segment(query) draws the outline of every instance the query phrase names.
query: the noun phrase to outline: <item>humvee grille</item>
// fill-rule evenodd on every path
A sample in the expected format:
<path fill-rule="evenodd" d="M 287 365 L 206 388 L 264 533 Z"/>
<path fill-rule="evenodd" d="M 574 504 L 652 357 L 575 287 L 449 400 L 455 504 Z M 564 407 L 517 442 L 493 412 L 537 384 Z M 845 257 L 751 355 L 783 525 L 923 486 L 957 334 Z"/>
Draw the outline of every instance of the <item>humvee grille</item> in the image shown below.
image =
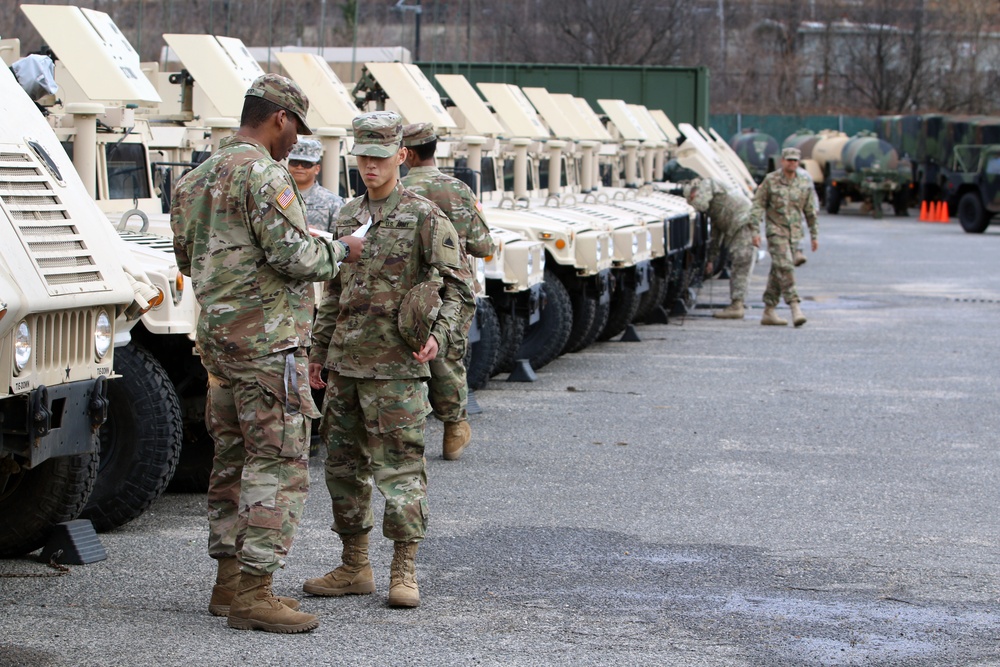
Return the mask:
<path fill-rule="evenodd" d="M 95 312 L 91 309 L 49 312 L 33 315 L 34 323 L 29 323 L 35 335 L 35 347 L 39 354 L 36 360 L 36 365 L 40 371 L 84 367 L 92 364 L 94 357 Z"/>
<path fill-rule="evenodd" d="M 73 218 L 61 199 L 59 190 L 54 187 L 51 174 L 37 159 L 33 153 L 20 147 L 7 146 L 0 150 L 0 206 L 11 220 L 51 295 L 109 290 L 80 229 L 81 223 Z"/>

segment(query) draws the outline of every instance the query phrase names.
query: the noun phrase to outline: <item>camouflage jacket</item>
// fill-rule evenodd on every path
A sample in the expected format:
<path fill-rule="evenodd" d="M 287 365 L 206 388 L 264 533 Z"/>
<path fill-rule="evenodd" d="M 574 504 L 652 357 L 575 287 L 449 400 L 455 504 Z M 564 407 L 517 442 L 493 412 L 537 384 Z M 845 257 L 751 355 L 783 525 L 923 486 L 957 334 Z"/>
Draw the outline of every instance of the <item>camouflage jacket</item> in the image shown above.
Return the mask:
<path fill-rule="evenodd" d="M 314 300 L 313 281 L 332 279 L 345 252 L 342 244 L 314 238 L 306 230 L 302 204 L 288 171 L 272 159 L 262 143 L 239 135 L 224 139 L 218 151 L 179 181 L 172 202 L 170 225 L 174 234 L 174 250 L 179 270 L 192 278 L 194 291 L 201 310 L 197 326 L 197 345 L 201 354 L 224 360 L 245 360 L 308 344 Z"/>
<path fill-rule="evenodd" d="M 708 214 L 711 220 L 712 230 L 709 251 L 709 258 L 718 255 L 722 241 L 730 241 L 741 228 L 748 226 L 753 234 L 758 234 L 758 228 L 750 214 L 751 204 L 745 197 L 727 190 L 722 183 L 714 179 L 701 179 L 688 201 L 697 211 Z"/>
<path fill-rule="evenodd" d="M 765 228 L 767 236 L 778 236 L 796 240 L 801 233 L 802 216 L 804 215 L 813 240 L 818 240 L 818 229 L 815 191 L 812 180 L 806 176 L 797 173 L 789 180 L 780 169 L 768 174 L 756 190 L 751 215 L 754 225 L 758 225 L 762 215 L 765 215 Z"/>
<path fill-rule="evenodd" d="M 409 170 L 406 176 L 402 180 L 404 187 L 428 199 L 438 205 L 452 223 L 464 244 L 465 253 L 473 257 L 485 257 L 495 253 L 495 248 L 482 209 L 473 191 L 464 183 L 458 179 L 443 173 L 436 167 L 416 167 Z"/>
<path fill-rule="evenodd" d="M 443 358 L 450 344 L 464 336 L 462 314 L 474 303 L 470 275 L 461 264 L 458 235 L 449 220 L 429 201 L 405 189 L 398 183 L 381 209 L 381 216 L 368 231 L 362 257 L 355 263 L 342 265 L 339 278 L 328 283 L 316 318 L 310 362 L 320 363 L 344 376 L 373 379 L 401 379 L 430 377 L 428 364 L 414 361 L 413 352 L 400 335 L 397 321 L 401 300 L 413 286 L 430 279 L 443 279 L 442 305 L 430 332 L 439 343 L 438 356 Z M 351 201 L 340 210 L 334 236 L 341 237 L 353 232 L 370 219 L 368 194 Z"/>
<path fill-rule="evenodd" d="M 334 232 L 335 224 L 339 210 L 344 204 L 344 199 L 338 195 L 315 182 L 311 187 L 301 194 L 305 206 L 308 226 L 332 233 Z"/>

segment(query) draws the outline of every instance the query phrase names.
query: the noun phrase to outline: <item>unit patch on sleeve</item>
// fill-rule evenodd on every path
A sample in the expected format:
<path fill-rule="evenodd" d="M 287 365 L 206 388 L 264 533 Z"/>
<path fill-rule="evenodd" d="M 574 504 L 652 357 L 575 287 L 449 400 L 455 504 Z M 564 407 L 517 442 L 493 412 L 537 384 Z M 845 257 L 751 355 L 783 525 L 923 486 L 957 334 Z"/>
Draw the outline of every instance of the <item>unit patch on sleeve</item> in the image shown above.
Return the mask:
<path fill-rule="evenodd" d="M 287 185 L 277 197 L 276 200 L 278 204 L 283 210 L 287 209 L 291 202 L 294 200 L 295 196 L 293 189 Z"/>

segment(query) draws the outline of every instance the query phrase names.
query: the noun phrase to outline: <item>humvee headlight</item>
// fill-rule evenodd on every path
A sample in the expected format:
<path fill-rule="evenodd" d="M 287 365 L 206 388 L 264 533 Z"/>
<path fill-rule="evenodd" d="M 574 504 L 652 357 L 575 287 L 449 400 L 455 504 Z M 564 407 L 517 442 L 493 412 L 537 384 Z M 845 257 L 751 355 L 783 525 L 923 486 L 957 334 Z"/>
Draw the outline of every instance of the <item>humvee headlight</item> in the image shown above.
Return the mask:
<path fill-rule="evenodd" d="M 486 265 L 484 259 L 480 258 L 476 258 L 476 277 L 477 281 L 480 286 L 484 286 L 486 279 Z"/>
<path fill-rule="evenodd" d="M 613 257 L 615 252 L 614 247 L 614 242 L 613 237 L 609 237 L 608 240 L 608 256 Z"/>
<path fill-rule="evenodd" d="M 640 246 L 638 234 L 633 234 L 632 245 L 632 255 L 637 255 L 639 251 Z"/>
<path fill-rule="evenodd" d="M 544 252 L 540 252 L 539 257 L 539 262 L 538 273 L 544 273 L 546 257 Z"/>
<path fill-rule="evenodd" d="M 653 236 L 650 230 L 646 230 L 646 245 L 647 249 L 651 251 L 653 247 Z"/>
<path fill-rule="evenodd" d="M 533 255 L 529 251 L 527 258 L 527 275 L 531 275 L 533 273 L 533 269 L 534 259 Z"/>
<path fill-rule="evenodd" d="M 596 242 L 596 257 L 598 262 L 600 262 L 602 255 L 602 242 L 599 237 Z"/>
<path fill-rule="evenodd" d="M 95 336 L 95 350 L 98 362 L 104 358 L 111 346 L 112 340 L 112 331 L 110 319 L 103 309 L 98 315 L 96 322 L 94 334 Z"/>
<path fill-rule="evenodd" d="M 21 372 L 28 364 L 30 360 L 32 352 L 32 344 L 31 340 L 30 329 L 26 321 L 21 321 L 17 327 L 15 338 L 15 350 L 14 359 L 16 372 Z"/>

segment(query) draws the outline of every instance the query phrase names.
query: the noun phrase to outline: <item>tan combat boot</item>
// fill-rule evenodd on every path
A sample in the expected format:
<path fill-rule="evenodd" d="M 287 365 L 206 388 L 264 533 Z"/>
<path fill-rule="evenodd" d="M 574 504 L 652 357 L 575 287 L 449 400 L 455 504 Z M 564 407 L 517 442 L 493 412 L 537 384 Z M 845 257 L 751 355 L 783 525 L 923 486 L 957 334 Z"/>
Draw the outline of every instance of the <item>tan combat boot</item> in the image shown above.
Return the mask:
<path fill-rule="evenodd" d="M 317 616 L 288 608 L 275 597 L 271 590 L 272 575 L 257 576 L 241 572 L 238 590 L 231 603 L 228 619 L 229 627 L 242 630 L 251 630 L 255 629 L 278 633 L 296 633 L 309 631 L 318 627 L 319 621 Z"/>
<path fill-rule="evenodd" d="M 445 460 L 457 460 L 471 441 L 471 427 L 467 421 L 462 421 L 458 422 L 444 422 L 443 450 L 443 456 Z"/>
<path fill-rule="evenodd" d="M 721 311 L 713 313 L 713 317 L 720 319 L 743 319 L 744 315 L 744 305 L 742 300 L 733 300 L 733 302 L 727 307 Z"/>
<path fill-rule="evenodd" d="M 231 601 L 236 594 L 240 578 L 240 564 L 236 557 L 218 558 L 218 570 L 210 601 L 209 608 L 210 613 L 216 616 L 227 616 L 229 612 Z M 293 610 L 298 610 L 299 602 L 292 598 L 278 596 L 279 600 L 286 606 Z"/>
<path fill-rule="evenodd" d="M 807 321 L 801 310 L 799 302 L 797 301 L 790 304 L 794 327 L 799 327 L 805 324 Z"/>
<path fill-rule="evenodd" d="M 418 607 L 420 602 L 419 591 L 415 575 L 415 558 L 419 542 L 398 542 L 394 542 L 394 554 L 391 566 L 391 576 L 388 603 L 389 607 Z"/>
<path fill-rule="evenodd" d="M 310 579 L 304 583 L 303 590 L 311 595 L 336 597 L 350 594 L 361 595 L 375 593 L 375 588 L 373 574 L 368 555 L 369 541 L 368 532 L 351 535 L 340 535 L 343 543 L 342 564 L 324 576 Z"/>
<path fill-rule="evenodd" d="M 760 323 L 763 325 L 786 326 L 788 321 L 779 317 L 776 313 L 775 306 L 766 306 Z"/>
<path fill-rule="evenodd" d="M 793 262 L 794 266 L 798 267 L 805 264 L 807 261 L 807 256 L 799 249 L 794 250 Z"/>

